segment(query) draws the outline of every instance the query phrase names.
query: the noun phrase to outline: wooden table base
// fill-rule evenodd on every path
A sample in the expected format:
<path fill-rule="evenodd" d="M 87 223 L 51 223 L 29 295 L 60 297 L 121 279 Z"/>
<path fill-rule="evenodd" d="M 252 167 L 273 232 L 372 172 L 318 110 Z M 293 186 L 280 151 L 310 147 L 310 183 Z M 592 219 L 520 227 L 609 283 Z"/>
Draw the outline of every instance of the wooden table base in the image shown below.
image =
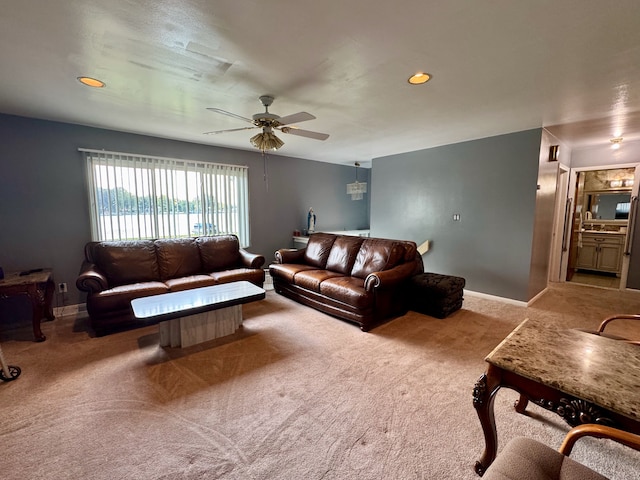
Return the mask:
<path fill-rule="evenodd" d="M 574 397 L 554 388 L 539 383 L 490 364 L 486 372 L 482 375 L 476 383 L 473 390 L 473 403 L 482 427 L 485 441 L 485 448 L 481 457 L 475 464 L 475 472 L 481 477 L 496 457 L 498 443 L 494 412 L 494 405 L 495 397 L 500 388 L 505 387 L 515 390 L 520 396 L 514 405 L 516 412 L 524 414 L 528 403 L 531 402 L 562 417 L 570 427 L 588 423 L 606 425 L 634 433 L 640 434 L 640 422 L 623 415 L 618 414 L 587 401 Z"/>

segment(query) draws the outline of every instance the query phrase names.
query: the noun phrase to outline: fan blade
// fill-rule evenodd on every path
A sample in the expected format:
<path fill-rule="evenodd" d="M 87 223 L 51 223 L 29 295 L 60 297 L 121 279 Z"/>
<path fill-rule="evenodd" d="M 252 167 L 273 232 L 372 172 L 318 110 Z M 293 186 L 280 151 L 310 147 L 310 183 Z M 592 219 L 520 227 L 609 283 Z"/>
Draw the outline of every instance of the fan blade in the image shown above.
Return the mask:
<path fill-rule="evenodd" d="M 237 131 L 248 130 L 258 127 L 254 126 L 252 127 L 246 127 L 231 129 L 222 130 L 206 132 L 202 133 L 207 135 L 224 133 Z"/>
<path fill-rule="evenodd" d="M 208 110 L 228 116 L 253 124 L 254 122 L 253 120 L 233 113 L 217 108 L 212 108 L 210 107 L 206 109 Z"/>
<path fill-rule="evenodd" d="M 316 117 L 306 112 L 300 112 L 298 113 L 279 118 L 277 120 L 280 125 L 288 125 L 294 123 L 299 123 L 301 122 L 315 119 Z"/>
<path fill-rule="evenodd" d="M 327 134 L 305 130 L 294 127 L 285 127 L 280 130 L 284 133 L 300 136 L 304 137 L 323 141 L 329 138 L 329 134 Z"/>

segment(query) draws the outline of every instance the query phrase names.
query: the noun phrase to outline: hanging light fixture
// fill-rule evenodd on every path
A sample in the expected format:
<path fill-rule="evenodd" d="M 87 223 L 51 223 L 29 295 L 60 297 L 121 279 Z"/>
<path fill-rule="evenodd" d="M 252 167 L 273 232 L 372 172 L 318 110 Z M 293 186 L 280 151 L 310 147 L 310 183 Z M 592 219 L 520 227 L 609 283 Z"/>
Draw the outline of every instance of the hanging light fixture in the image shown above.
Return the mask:
<path fill-rule="evenodd" d="M 358 182 L 358 167 L 360 167 L 360 163 L 355 161 L 356 173 L 356 179 L 354 183 L 347 184 L 347 194 L 350 195 L 352 200 L 359 200 L 363 199 L 363 194 L 367 192 L 367 182 Z"/>
<path fill-rule="evenodd" d="M 250 143 L 255 147 L 262 151 L 272 150 L 276 150 L 283 146 L 284 142 L 282 141 L 273 133 L 272 128 L 267 126 L 263 128 L 263 132 L 258 134 L 254 136 L 250 139 Z"/>

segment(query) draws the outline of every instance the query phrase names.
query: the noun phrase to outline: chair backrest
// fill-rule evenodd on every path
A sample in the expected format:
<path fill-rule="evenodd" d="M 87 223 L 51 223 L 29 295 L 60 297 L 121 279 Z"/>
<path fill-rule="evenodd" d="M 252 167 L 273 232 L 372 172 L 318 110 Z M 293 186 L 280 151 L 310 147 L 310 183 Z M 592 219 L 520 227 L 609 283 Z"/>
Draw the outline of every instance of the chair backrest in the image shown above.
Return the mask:
<path fill-rule="evenodd" d="M 483 475 L 483 480 L 520 480 L 525 478 L 531 480 L 548 480 L 552 479 L 573 480 L 600 480 L 608 478 L 568 457 L 577 440 L 584 437 L 592 437 L 608 439 L 640 451 L 640 436 L 607 426 L 591 424 L 585 424 L 572 428 L 566 436 L 558 452 L 557 451 L 537 441 L 528 438 L 518 437 L 509 442 Z"/>

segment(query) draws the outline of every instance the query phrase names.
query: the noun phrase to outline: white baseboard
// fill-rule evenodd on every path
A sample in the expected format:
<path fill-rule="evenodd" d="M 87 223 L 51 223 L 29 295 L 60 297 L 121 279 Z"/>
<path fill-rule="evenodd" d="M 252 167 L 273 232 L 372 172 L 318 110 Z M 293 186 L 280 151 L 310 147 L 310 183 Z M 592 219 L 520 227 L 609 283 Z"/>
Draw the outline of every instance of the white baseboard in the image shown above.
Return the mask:
<path fill-rule="evenodd" d="M 476 296 L 478 297 L 510 304 L 518 306 L 527 307 L 529 303 L 522 301 L 517 300 L 504 297 L 501 297 L 474 291 L 464 289 L 463 294 L 465 295 Z"/>
<path fill-rule="evenodd" d="M 527 306 L 530 306 L 536 301 L 544 294 L 547 292 L 548 288 L 549 287 L 545 287 L 544 289 L 532 298 L 527 302 Z"/>
<path fill-rule="evenodd" d="M 55 317 L 62 317 L 66 316 L 75 315 L 79 313 L 86 313 L 86 304 L 75 304 L 73 305 L 67 305 L 60 307 L 54 307 L 53 312 Z"/>

